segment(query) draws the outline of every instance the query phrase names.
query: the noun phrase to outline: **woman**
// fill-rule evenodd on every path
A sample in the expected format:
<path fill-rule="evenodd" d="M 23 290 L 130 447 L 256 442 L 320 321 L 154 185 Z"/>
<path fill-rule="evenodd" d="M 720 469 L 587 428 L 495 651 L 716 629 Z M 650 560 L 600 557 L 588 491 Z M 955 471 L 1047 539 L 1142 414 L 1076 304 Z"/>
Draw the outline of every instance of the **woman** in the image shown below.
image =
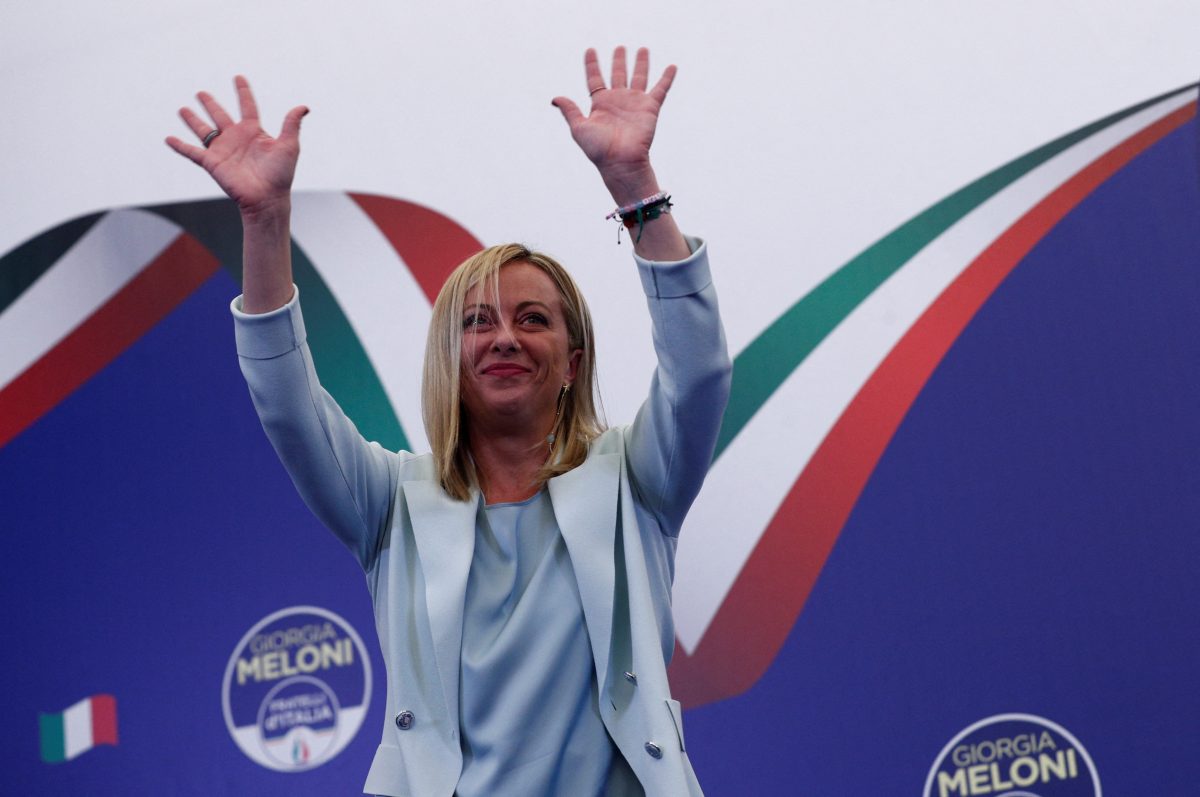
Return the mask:
<path fill-rule="evenodd" d="M 727 395 L 730 369 L 702 242 L 680 235 L 648 159 L 657 117 L 676 70 L 671 66 L 648 91 L 648 52 L 639 50 L 628 86 L 624 48 L 617 48 L 607 88 L 593 50 L 584 57 L 592 108 L 586 117 L 568 98 L 555 98 L 577 144 L 592 161 L 623 212 L 651 312 L 658 363 L 648 399 L 631 426 L 603 431 L 593 408 L 594 364 L 590 316 L 575 283 L 554 260 L 516 245 L 495 246 L 469 259 L 452 274 L 436 301 L 427 346 L 423 390 L 425 420 L 433 454 L 392 453 L 364 441 L 318 382 L 307 347 L 289 259 L 289 195 L 304 107 L 291 110 L 276 140 L 263 133 L 246 79 L 236 79 L 242 118 L 236 122 L 206 93 L 197 95 L 216 127 L 186 108 L 180 113 L 205 148 L 168 138 L 169 146 L 204 167 L 239 206 L 244 226 L 244 295 L 234 302 L 239 357 L 264 428 L 308 505 L 349 547 L 366 571 L 388 674 L 387 721 L 364 790 L 385 795 L 696 795 L 701 793 L 684 749 L 679 707 L 670 697 L 665 668 L 674 644 L 669 598 L 677 534 L 707 469 Z"/>

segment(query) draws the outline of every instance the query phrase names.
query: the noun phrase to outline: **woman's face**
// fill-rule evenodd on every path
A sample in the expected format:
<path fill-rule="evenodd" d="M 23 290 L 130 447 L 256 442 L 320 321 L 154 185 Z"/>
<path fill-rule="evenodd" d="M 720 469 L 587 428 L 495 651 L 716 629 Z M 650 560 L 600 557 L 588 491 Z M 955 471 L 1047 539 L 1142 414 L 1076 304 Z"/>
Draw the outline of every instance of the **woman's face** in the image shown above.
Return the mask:
<path fill-rule="evenodd" d="M 582 350 L 569 348 L 568 332 L 560 296 L 550 276 L 534 265 L 520 261 L 504 265 L 499 272 L 499 297 L 494 296 L 491 284 L 477 285 L 468 292 L 462 315 L 462 401 L 473 430 L 547 434 L 553 425 L 560 389 L 573 381 Z"/>

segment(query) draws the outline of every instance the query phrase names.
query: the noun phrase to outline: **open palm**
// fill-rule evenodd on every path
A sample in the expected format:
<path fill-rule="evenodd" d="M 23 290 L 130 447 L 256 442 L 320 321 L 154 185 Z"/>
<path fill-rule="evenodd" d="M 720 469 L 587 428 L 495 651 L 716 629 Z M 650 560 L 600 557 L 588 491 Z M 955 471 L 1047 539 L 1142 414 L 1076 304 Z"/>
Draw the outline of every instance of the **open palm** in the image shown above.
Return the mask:
<path fill-rule="evenodd" d="M 585 154 L 606 177 L 617 177 L 646 168 L 660 110 L 675 75 L 675 66 L 669 66 L 655 85 L 648 90 L 649 55 L 645 47 L 638 50 L 631 81 L 627 79 L 625 49 L 618 46 L 613 55 L 611 84 L 606 87 L 595 50 L 589 48 L 585 55 L 585 70 L 588 88 L 592 101 L 590 113 L 586 117 L 574 102 L 564 97 L 555 98 L 552 103 L 560 109 L 569 126 L 572 137 Z"/>
<path fill-rule="evenodd" d="M 239 75 L 235 80 L 242 119 L 235 122 L 218 102 L 205 92 L 199 92 L 197 98 L 211 118 L 215 128 L 189 108 L 181 108 L 180 115 L 188 126 L 202 141 L 215 130 L 219 131 L 206 148 L 186 143 L 172 135 L 165 140 L 169 146 L 205 169 L 229 197 L 245 212 L 251 212 L 287 198 L 299 154 L 299 136 L 300 120 L 309 110 L 299 105 L 286 115 L 279 137 L 273 138 L 262 129 L 255 100 L 246 79 Z"/>

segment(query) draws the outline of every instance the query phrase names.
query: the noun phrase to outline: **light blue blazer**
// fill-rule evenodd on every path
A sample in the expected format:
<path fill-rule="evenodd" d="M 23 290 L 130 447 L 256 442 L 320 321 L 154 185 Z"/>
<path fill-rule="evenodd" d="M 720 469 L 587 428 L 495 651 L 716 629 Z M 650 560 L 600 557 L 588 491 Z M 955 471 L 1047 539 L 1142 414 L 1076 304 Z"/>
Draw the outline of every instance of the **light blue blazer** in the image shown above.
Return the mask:
<path fill-rule="evenodd" d="M 680 263 L 637 262 L 648 301 L 658 362 L 648 398 L 631 426 L 611 429 L 595 440 L 584 464 L 548 482 L 549 495 L 576 576 L 595 665 L 602 721 L 648 796 L 702 794 L 686 752 L 679 704 L 670 697 L 666 666 L 675 645 L 670 599 L 676 544 L 682 522 L 707 472 L 728 393 L 731 372 L 703 242 L 689 238 L 694 254 Z M 463 503 L 449 498 L 439 486 L 432 456 L 390 452 L 365 441 L 318 382 L 308 348 L 297 296 L 284 308 L 256 316 L 240 312 L 240 297 L 233 306 L 240 363 L 265 430 L 306 503 L 355 555 L 366 574 L 387 669 L 387 713 L 381 741 L 363 789 L 369 793 L 405 797 L 452 797 L 462 768 L 458 703 L 464 598 L 473 551 L 478 495 Z"/>

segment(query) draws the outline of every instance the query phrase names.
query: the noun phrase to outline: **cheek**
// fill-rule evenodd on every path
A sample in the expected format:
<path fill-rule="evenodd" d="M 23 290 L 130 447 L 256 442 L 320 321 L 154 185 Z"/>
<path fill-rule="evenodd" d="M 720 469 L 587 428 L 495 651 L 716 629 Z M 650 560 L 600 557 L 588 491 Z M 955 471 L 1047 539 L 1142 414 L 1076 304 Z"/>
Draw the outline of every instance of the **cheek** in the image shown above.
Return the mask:
<path fill-rule="evenodd" d="M 464 335 L 459 360 L 459 370 L 460 390 L 464 392 L 474 389 L 475 367 L 478 356 L 476 350 Z"/>
<path fill-rule="evenodd" d="M 464 333 L 461 340 L 461 352 L 460 361 L 464 369 L 471 370 L 481 355 L 483 348 L 483 342 L 479 339 L 479 335 L 471 333 Z"/>
<path fill-rule="evenodd" d="M 572 353 L 567 337 L 564 335 L 555 342 L 554 353 L 554 360 L 555 366 L 560 372 L 565 373 L 569 370 Z"/>

